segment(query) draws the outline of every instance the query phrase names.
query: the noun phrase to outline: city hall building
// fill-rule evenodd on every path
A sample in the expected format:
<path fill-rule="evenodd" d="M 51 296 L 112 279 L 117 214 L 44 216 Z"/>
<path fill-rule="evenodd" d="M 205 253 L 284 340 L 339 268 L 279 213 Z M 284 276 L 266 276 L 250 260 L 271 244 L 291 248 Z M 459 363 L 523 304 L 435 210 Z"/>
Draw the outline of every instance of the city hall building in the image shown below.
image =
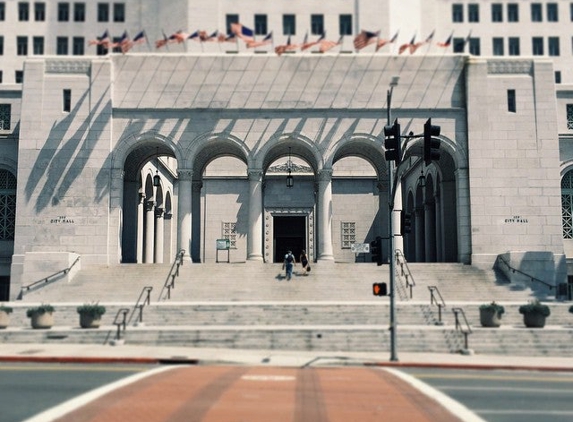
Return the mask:
<path fill-rule="evenodd" d="M 573 2 L 508 2 L 360 0 L 308 5 L 304 2 L 225 1 L 199 6 L 194 1 L 128 1 L 113 3 L 0 1 L 0 300 L 16 297 L 22 286 L 37 279 L 39 272 L 61 271 L 80 257 L 82 266 L 171 262 L 181 249 L 191 262 L 254 262 L 263 265 L 282 261 L 285 252 L 306 250 L 313 262 L 371 262 L 370 254 L 356 251 L 353 246 L 393 235 L 409 262 L 458 262 L 491 269 L 501 258 L 512 266 L 552 284 L 567 283 L 568 259 L 573 254 L 573 90 L 571 22 L 573 18 Z M 400 123 L 404 155 L 396 173 L 385 155 L 385 125 Z M 440 128 L 440 159 L 427 164 L 423 160 L 423 128 L 428 119 Z M 411 214 L 411 231 L 400 234 L 400 212 Z M 122 45 L 122 35 L 143 33 L 146 41 Z M 197 29 L 214 36 L 193 37 Z M 247 41 L 263 42 L 251 49 Z M 389 260 L 387 242 L 382 253 Z M 390 229 L 391 201 L 394 224 Z"/>

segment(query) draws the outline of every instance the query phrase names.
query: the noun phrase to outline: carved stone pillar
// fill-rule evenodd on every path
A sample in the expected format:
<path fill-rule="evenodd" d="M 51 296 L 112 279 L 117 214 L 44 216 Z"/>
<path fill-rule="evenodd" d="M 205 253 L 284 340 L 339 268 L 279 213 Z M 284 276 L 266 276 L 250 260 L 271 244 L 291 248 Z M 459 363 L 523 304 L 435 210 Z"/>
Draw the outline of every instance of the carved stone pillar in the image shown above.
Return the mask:
<path fill-rule="evenodd" d="M 436 262 L 436 240 L 435 209 L 435 205 L 434 198 L 430 197 L 426 202 L 424 206 L 425 210 L 424 217 L 425 215 L 425 238 L 426 262 Z"/>
<path fill-rule="evenodd" d="M 192 169 L 179 169 L 178 172 L 178 250 L 184 249 L 184 256 L 186 259 L 190 259 L 191 244 L 191 232 L 192 210 Z"/>
<path fill-rule="evenodd" d="M 144 214 L 145 210 L 144 206 L 145 200 L 145 193 L 140 189 L 139 196 L 139 200 L 137 210 L 137 232 L 136 257 L 137 263 L 144 263 L 143 256 L 144 232 Z"/>
<path fill-rule="evenodd" d="M 415 208 L 414 215 L 415 213 L 415 238 L 416 246 L 415 250 L 416 258 L 416 262 L 425 262 L 425 239 L 424 235 L 425 231 L 424 216 L 424 208 L 420 206 Z"/>
<path fill-rule="evenodd" d="M 318 241 L 319 251 L 318 259 L 334 261 L 332 242 L 332 169 L 322 169 L 318 175 L 318 229 Z"/>
<path fill-rule="evenodd" d="M 146 200 L 145 205 L 146 214 L 145 237 L 145 246 L 144 263 L 153 263 L 154 257 L 154 235 L 155 230 L 154 226 L 155 220 L 155 202 L 152 198 L 152 200 Z"/>
<path fill-rule="evenodd" d="M 249 170 L 249 214 L 247 244 L 247 260 L 263 261 L 262 248 L 263 215 L 262 202 L 262 182 L 263 172 L 258 169 L 254 170 Z"/>
<path fill-rule="evenodd" d="M 201 217 L 201 195 L 203 184 L 202 180 L 192 180 L 192 195 L 191 200 L 192 208 L 191 235 L 191 250 L 190 257 L 193 262 L 201 262 L 201 221 L 206 219 Z"/>
<path fill-rule="evenodd" d="M 155 238 L 154 261 L 156 263 L 163 263 L 164 243 L 164 222 L 163 215 L 164 211 L 163 208 L 156 207 L 155 212 Z"/>

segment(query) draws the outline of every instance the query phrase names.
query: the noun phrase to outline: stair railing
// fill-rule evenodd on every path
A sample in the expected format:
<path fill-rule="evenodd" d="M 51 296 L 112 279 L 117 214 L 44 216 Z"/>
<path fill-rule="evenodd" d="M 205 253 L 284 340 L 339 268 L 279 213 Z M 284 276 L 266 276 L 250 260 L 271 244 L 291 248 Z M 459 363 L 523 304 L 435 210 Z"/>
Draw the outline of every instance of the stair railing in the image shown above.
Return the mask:
<path fill-rule="evenodd" d="M 51 283 L 56 281 L 54 278 L 61 275 L 66 275 L 76 264 L 80 260 L 80 256 L 78 256 L 71 265 L 67 268 L 58 271 L 41 279 L 27 285 L 21 287 L 20 292 L 16 300 L 22 300 L 25 293 L 32 291 Z"/>
<path fill-rule="evenodd" d="M 413 287 L 416 285 L 414 279 L 413 275 L 410 270 L 407 263 L 406 259 L 404 255 L 400 249 L 396 249 L 395 257 L 396 261 L 396 268 L 400 268 L 400 276 L 404 278 L 406 283 L 406 288 L 409 289 L 410 299 L 414 298 L 413 297 Z"/>
<path fill-rule="evenodd" d="M 437 305 L 438 307 L 438 320 L 435 325 L 443 325 L 442 318 L 442 308 L 446 308 L 446 303 L 441 295 L 437 286 L 428 286 L 431 296 L 431 301 L 430 305 Z"/>
<path fill-rule="evenodd" d="M 150 294 L 153 289 L 153 286 L 145 286 L 142 290 L 132 311 L 128 321 L 126 322 L 129 324 L 133 318 L 134 315 L 137 309 L 138 315 L 136 323 L 137 325 L 141 325 L 143 322 L 143 310 L 146 305 L 150 305 Z"/>
<path fill-rule="evenodd" d="M 185 250 L 181 249 L 178 253 L 171 267 L 165 282 L 158 298 L 158 300 L 162 300 L 163 295 L 165 290 L 167 290 L 167 295 L 166 299 L 171 299 L 171 289 L 175 288 L 175 278 L 179 276 L 179 267 L 183 265 L 183 261 Z"/>
<path fill-rule="evenodd" d="M 496 263 L 500 261 L 506 266 L 508 270 L 512 271 L 514 273 L 518 273 L 530 279 L 531 282 L 537 282 L 542 284 L 546 286 L 551 290 L 555 288 L 555 286 L 543 280 L 539 279 L 511 266 L 502 256 L 498 255 L 496 259 Z"/>
<path fill-rule="evenodd" d="M 127 315 L 129 314 L 130 310 L 129 308 L 120 308 L 116 314 L 116 315 L 113 321 L 113 325 L 116 325 L 117 328 L 115 341 L 116 340 L 121 340 L 121 331 L 125 332 L 127 323 Z"/>
<path fill-rule="evenodd" d="M 461 332 L 464 336 L 464 348 L 466 351 L 469 350 L 468 343 L 468 337 L 472 332 L 471 327 L 468 321 L 462 308 L 456 307 L 451 309 L 454 314 L 455 318 L 455 328 L 457 332 Z"/>

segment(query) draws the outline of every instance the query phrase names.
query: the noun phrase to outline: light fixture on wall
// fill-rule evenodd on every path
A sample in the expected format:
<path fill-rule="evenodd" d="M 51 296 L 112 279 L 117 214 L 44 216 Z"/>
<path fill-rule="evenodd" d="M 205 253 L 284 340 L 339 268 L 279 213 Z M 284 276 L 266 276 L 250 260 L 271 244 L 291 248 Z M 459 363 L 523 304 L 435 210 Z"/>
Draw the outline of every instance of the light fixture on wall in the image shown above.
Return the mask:
<path fill-rule="evenodd" d="M 158 187 L 160 186 L 160 178 L 158 170 L 159 166 L 158 148 L 157 146 L 156 153 L 156 173 L 153 178 L 153 186 Z"/>
<path fill-rule="evenodd" d="M 418 183 L 419 187 L 424 188 L 426 185 L 426 179 L 422 168 L 421 173 L 421 174 L 418 179 Z"/>
<path fill-rule="evenodd" d="M 292 165 L 291 158 L 291 147 L 289 147 L 289 152 L 287 166 L 287 172 L 288 172 L 286 180 L 286 184 L 287 188 L 292 188 L 294 184 L 294 182 L 293 177 L 291 173 L 292 169 L 291 170 Z"/>

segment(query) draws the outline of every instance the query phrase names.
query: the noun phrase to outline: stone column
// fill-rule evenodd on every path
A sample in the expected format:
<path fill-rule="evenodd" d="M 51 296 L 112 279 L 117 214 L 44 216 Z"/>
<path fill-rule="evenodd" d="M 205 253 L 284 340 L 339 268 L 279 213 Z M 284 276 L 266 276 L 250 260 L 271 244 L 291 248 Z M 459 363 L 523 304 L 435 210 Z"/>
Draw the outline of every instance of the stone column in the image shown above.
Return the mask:
<path fill-rule="evenodd" d="M 435 214 L 435 205 L 434 198 L 432 197 L 427 199 L 424 206 L 425 210 L 424 214 L 425 222 L 425 253 L 426 262 L 436 262 L 436 237 Z"/>
<path fill-rule="evenodd" d="M 319 251 L 318 260 L 334 261 L 332 242 L 332 171 L 331 169 L 324 169 L 319 172 L 318 177 L 318 241 Z"/>
<path fill-rule="evenodd" d="M 441 192 L 441 186 L 435 198 L 435 216 L 436 238 L 437 250 L 436 254 L 436 258 L 437 262 L 444 262 L 445 251 L 444 247 L 443 234 L 443 225 L 442 204 L 440 192 Z"/>
<path fill-rule="evenodd" d="M 146 200 L 145 205 L 146 214 L 145 237 L 145 246 L 144 263 L 153 263 L 154 257 L 153 251 L 154 249 L 154 237 L 155 231 L 154 227 L 155 217 L 155 203 L 154 198 L 150 200 Z"/>
<path fill-rule="evenodd" d="M 191 224 L 191 250 L 190 257 L 193 262 L 201 262 L 201 220 L 206 221 L 205 217 L 201 217 L 202 213 L 201 206 L 201 194 L 203 186 L 202 180 L 192 180 L 192 195 L 191 199 L 192 207 L 192 216 L 193 216 Z"/>
<path fill-rule="evenodd" d="M 262 205 L 262 180 L 263 172 L 258 169 L 254 170 L 249 170 L 248 176 L 249 178 L 249 218 L 248 225 L 247 248 L 247 260 L 263 261 L 262 248 L 263 212 Z"/>
<path fill-rule="evenodd" d="M 415 225 L 415 240 L 416 246 L 415 250 L 416 262 L 425 262 L 425 254 L 424 252 L 425 242 L 424 231 L 425 233 L 424 225 L 424 211 L 422 207 L 416 207 L 414 211 Z"/>
<path fill-rule="evenodd" d="M 457 261 L 462 263 L 469 264 L 471 263 L 472 240 L 471 236 L 472 224 L 471 226 L 469 183 L 469 173 L 467 168 L 458 168 L 456 171 L 456 183 L 457 215 L 458 229 L 457 233 L 458 239 L 458 254 Z"/>
<path fill-rule="evenodd" d="M 184 258 L 190 261 L 191 241 L 192 201 L 192 169 L 179 169 L 178 172 L 178 251 L 184 248 Z"/>
<path fill-rule="evenodd" d="M 144 208 L 145 198 L 145 194 L 142 189 L 139 192 L 139 200 L 137 210 L 137 234 L 136 257 L 137 263 L 144 263 L 143 255 L 144 233 L 144 214 L 145 210 Z"/>
<path fill-rule="evenodd" d="M 154 261 L 156 263 L 163 263 L 164 243 L 164 222 L 163 215 L 164 211 L 163 208 L 157 207 L 155 210 L 155 238 Z"/>

